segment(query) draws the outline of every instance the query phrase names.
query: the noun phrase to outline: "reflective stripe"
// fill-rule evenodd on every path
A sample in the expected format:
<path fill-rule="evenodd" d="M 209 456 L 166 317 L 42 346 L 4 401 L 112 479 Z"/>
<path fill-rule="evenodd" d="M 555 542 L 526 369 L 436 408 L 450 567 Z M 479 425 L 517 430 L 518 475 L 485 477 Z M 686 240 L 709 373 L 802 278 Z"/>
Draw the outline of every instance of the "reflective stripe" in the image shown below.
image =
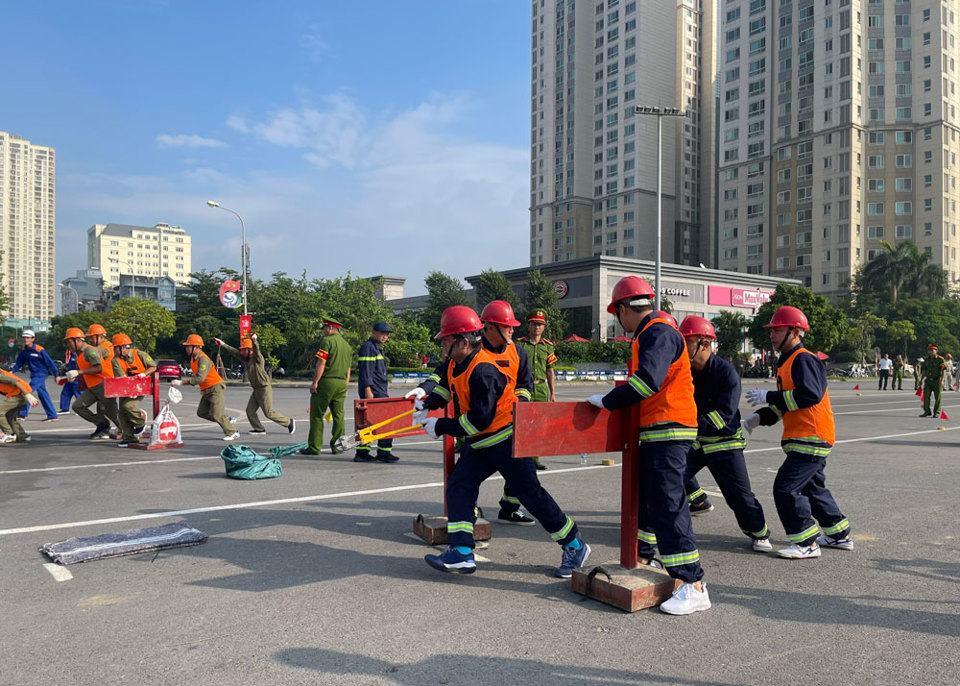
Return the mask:
<path fill-rule="evenodd" d="M 504 491 L 500 499 L 504 502 L 506 502 L 519 505 L 520 503 L 519 499 L 515 497 L 509 495 Z"/>
<path fill-rule="evenodd" d="M 804 531 L 796 534 L 787 534 L 788 538 L 791 542 L 798 543 L 816 536 L 819 532 L 819 526 L 815 524 Z"/>
<path fill-rule="evenodd" d="M 508 426 L 496 433 L 486 437 L 478 441 L 470 443 L 471 448 L 477 449 L 481 449 L 495 445 L 509 439 L 513 434 L 513 425 L 508 425 Z"/>
<path fill-rule="evenodd" d="M 629 385 L 643 398 L 647 398 L 653 395 L 654 391 L 641 379 L 635 374 L 629 378 Z"/>
<path fill-rule="evenodd" d="M 458 417 L 458 421 L 461 426 L 467 434 L 469 436 L 476 435 L 478 431 L 469 421 L 466 414 L 463 414 Z"/>
<path fill-rule="evenodd" d="M 701 445 L 701 449 L 704 454 L 711 454 L 721 452 L 741 449 L 745 448 L 747 444 L 745 440 L 741 439 L 732 439 L 704 445 Z"/>
<path fill-rule="evenodd" d="M 383 355 L 378 355 L 374 357 L 370 357 L 362 356 L 358 357 L 358 361 L 364 361 L 373 362 L 378 360 L 382 360 L 384 359 Z"/>
<path fill-rule="evenodd" d="M 697 429 L 694 427 L 675 426 L 677 427 L 654 427 L 646 430 L 642 429 L 639 434 L 640 441 L 651 441 L 688 440 L 692 441 L 697 439 Z"/>
<path fill-rule="evenodd" d="M 388 447 L 385 447 L 380 444 L 380 442 L 378 442 L 378 452 L 388 452 L 392 451 L 392 446 Z"/>
<path fill-rule="evenodd" d="M 839 522 L 835 525 L 831 527 L 823 529 L 824 534 L 831 535 L 839 533 L 844 531 L 850 528 L 850 524 L 848 519 L 844 518 Z"/>
<path fill-rule="evenodd" d="M 468 533 L 472 535 L 474 531 L 474 524 L 468 521 L 461 521 L 459 522 L 449 522 L 447 526 L 448 533 Z"/>
<path fill-rule="evenodd" d="M 794 411 L 799 409 L 797 404 L 793 396 L 793 390 L 788 390 L 783 392 L 783 399 L 789 411 Z"/>
<path fill-rule="evenodd" d="M 448 402 L 451 398 L 451 395 L 449 391 L 441 386 L 437 385 L 432 391 L 433 394 L 436 394 Z"/>
<path fill-rule="evenodd" d="M 706 416 L 714 425 L 716 428 L 721 429 L 725 427 L 725 424 L 718 411 L 710 411 Z"/>
<path fill-rule="evenodd" d="M 687 495 L 687 497 L 690 502 L 694 501 L 701 496 L 705 495 L 705 494 L 702 488 L 698 488 L 697 490 Z"/>
<path fill-rule="evenodd" d="M 436 383 L 439 383 L 441 379 L 439 375 L 435 373 L 431 373 L 427 378 L 428 381 L 432 381 Z"/>
<path fill-rule="evenodd" d="M 741 531 L 752 538 L 756 539 L 760 539 L 768 537 L 769 533 L 768 528 L 765 523 L 762 530 L 757 532 L 752 532 L 742 529 Z"/>
<path fill-rule="evenodd" d="M 531 394 L 528 390 L 524 389 L 516 389 L 515 393 L 519 397 L 523 397 L 530 401 Z"/>
<path fill-rule="evenodd" d="M 783 449 L 786 453 L 795 452 L 806 455 L 818 457 L 827 457 L 832 450 L 832 446 L 824 443 L 819 444 L 803 443 L 792 441 L 783 442 Z"/>
<path fill-rule="evenodd" d="M 637 535 L 638 540 L 640 540 L 652 545 L 656 545 L 657 540 L 654 533 L 641 530 L 638 530 Z"/>
<path fill-rule="evenodd" d="M 672 555 L 661 555 L 661 560 L 665 567 L 682 566 L 682 565 L 698 563 L 699 561 L 699 554 L 698 550 L 694 550 L 689 552 L 680 553 Z"/>
<path fill-rule="evenodd" d="M 574 524 L 573 520 L 568 516 L 566 518 L 566 522 L 562 528 L 556 532 L 551 533 L 551 538 L 555 541 L 559 541 L 569 535 L 573 528 Z"/>

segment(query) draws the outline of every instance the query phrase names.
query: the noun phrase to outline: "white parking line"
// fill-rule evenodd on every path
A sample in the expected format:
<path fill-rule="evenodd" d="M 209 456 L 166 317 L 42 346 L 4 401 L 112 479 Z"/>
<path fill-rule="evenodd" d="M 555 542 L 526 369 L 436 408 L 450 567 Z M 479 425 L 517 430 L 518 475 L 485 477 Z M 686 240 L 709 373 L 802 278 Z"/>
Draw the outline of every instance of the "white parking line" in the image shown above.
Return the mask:
<path fill-rule="evenodd" d="M 43 566 L 53 577 L 58 582 L 70 581 L 73 578 L 72 574 L 67 568 L 57 564 L 51 563 L 44 563 Z"/>

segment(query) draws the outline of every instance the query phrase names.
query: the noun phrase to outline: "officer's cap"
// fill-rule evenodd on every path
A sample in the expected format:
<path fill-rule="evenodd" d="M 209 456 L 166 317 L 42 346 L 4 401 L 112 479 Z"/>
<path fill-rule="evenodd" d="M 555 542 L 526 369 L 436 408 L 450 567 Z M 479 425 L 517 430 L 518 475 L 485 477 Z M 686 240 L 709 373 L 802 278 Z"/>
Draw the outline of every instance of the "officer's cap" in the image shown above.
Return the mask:
<path fill-rule="evenodd" d="M 527 318 L 528 322 L 532 321 L 537 322 L 546 323 L 545 311 L 541 309 L 537 309 L 532 311 L 531 311 Z"/>
<path fill-rule="evenodd" d="M 339 321 L 330 317 L 323 317 L 322 321 L 323 325 L 329 325 L 338 329 L 343 325 Z"/>

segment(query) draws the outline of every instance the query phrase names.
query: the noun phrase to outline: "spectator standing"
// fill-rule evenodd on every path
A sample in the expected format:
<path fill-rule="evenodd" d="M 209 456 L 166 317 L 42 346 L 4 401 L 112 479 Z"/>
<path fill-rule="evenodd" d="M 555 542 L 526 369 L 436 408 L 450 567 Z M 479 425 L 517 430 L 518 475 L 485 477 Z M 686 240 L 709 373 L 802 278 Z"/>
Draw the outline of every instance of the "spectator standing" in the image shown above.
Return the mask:
<path fill-rule="evenodd" d="M 58 417 L 46 388 L 46 379 L 47 375 L 57 376 L 57 367 L 44 348 L 35 342 L 35 334 L 33 330 L 25 329 L 22 334 L 24 346 L 20 352 L 12 369 L 15 374 L 23 369 L 29 369 L 30 377 L 30 385 L 40 402 L 46 414 L 44 421 L 56 421 Z M 19 416 L 23 419 L 27 417 L 31 404 L 23 403 Z"/>
<path fill-rule="evenodd" d="M 893 371 L 891 385 L 891 390 L 902 390 L 903 376 L 903 372 L 905 364 L 902 355 L 898 354 L 896 358 L 893 361 Z"/>
<path fill-rule="evenodd" d="M 943 389 L 948 391 L 953 390 L 954 377 L 956 368 L 953 361 L 952 354 L 948 353 L 945 356 L 945 364 L 943 384 Z"/>
<path fill-rule="evenodd" d="M 885 354 L 877 361 L 878 379 L 878 390 L 887 390 L 888 381 L 892 367 L 892 362 L 889 358 L 889 354 Z"/>
<path fill-rule="evenodd" d="M 923 388 L 923 413 L 919 416 L 939 418 L 941 413 L 943 379 L 946 367 L 946 360 L 938 354 L 938 346 L 932 343 L 927 345 L 928 357 L 924 361 L 922 366 Z M 932 413 L 930 404 L 931 396 L 935 396 L 935 405 Z"/>

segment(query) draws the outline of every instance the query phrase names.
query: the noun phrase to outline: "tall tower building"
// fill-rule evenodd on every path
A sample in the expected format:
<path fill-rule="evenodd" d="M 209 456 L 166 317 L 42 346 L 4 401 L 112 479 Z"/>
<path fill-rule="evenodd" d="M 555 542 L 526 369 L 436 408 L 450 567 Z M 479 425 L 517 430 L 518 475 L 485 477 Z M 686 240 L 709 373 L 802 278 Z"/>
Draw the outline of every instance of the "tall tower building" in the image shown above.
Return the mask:
<path fill-rule="evenodd" d="M 729 0 L 722 5 L 719 176 L 720 268 L 798 278 L 817 292 L 833 296 L 846 294 L 856 268 L 883 250 L 881 243 L 912 239 L 955 279 L 960 275 L 957 201 L 958 141 L 958 0 Z"/>
<path fill-rule="evenodd" d="M 159 223 L 152 227 L 117 224 L 95 224 L 88 229 L 88 268 L 101 271 L 104 288 L 120 286 L 120 274 L 149 277 L 169 276 L 179 285 L 188 283 L 191 270 L 191 238 L 182 227 Z"/>
<path fill-rule="evenodd" d="M 714 263 L 715 77 L 715 2 L 708 0 L 532 0 L 532 32 L 530 256 L 532 266 L 573 259 L 603 255 L 649 259 L 655 254 L 657 167 L 657 116 L 634 115 L 637 105 L 684 109 L 684 118 L 664 117 L 662 140 L 663 261 L 691 264 Z"/>
<path fill-rule="evenodd" d="M 53 148 L 31 144 L 19 136 L 0 131 L 0 248 L 2 255 L 3 286 L 9 299 L 7 310 L 0 314 L 8 326 L 45 328 L 54 314 L 55 244 L 55 153 Z"/>

